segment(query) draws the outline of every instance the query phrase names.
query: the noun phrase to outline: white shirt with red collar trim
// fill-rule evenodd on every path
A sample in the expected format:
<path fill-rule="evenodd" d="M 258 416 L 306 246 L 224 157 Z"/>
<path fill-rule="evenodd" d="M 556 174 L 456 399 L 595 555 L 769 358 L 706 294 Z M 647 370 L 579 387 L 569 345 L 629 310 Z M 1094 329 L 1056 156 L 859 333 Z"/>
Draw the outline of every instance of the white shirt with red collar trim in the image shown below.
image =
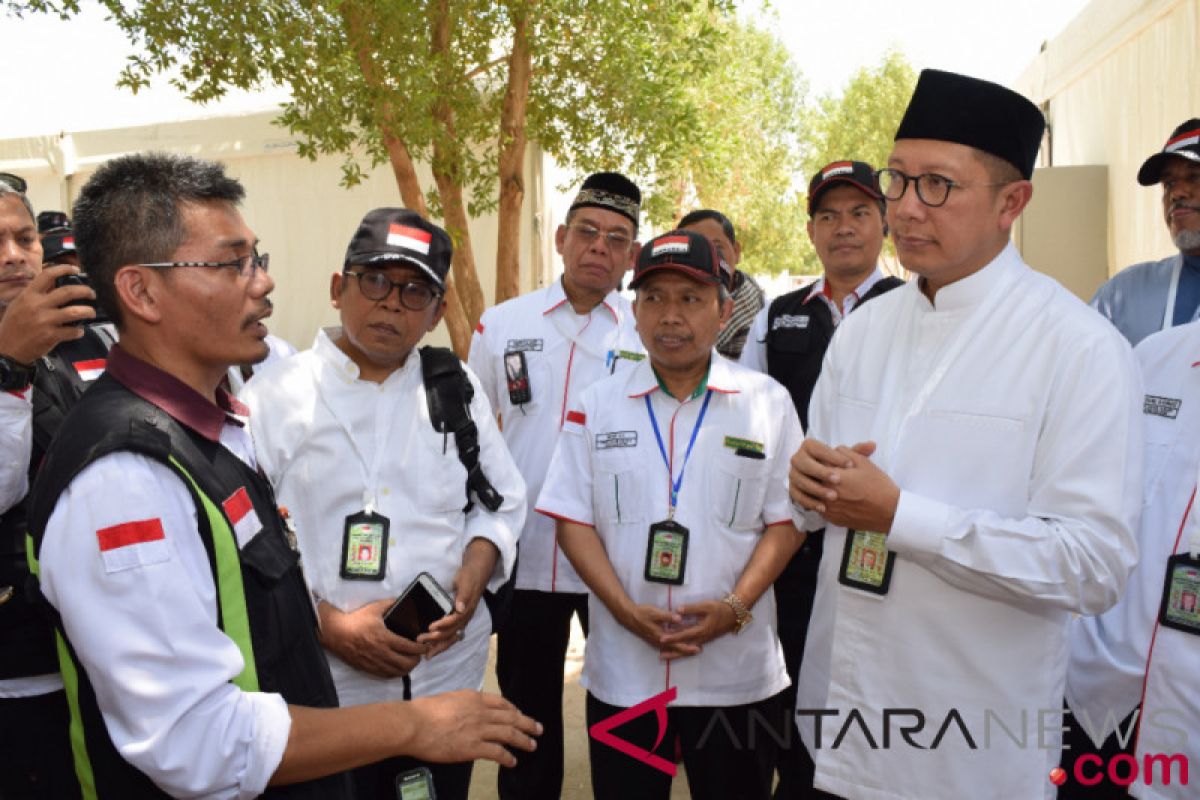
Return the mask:
<path fill-rule="evenodd" d="M 502 423 L 502 434 L 525 481 L 529 506 L 537 499 L 568 409 L 573 408 L 584 389 L 610 375 L 630 370 L 644 352 L 629 302 L 614 291 L 608 294 L 602 303 L 587 314 L 577 314 L 567 299 L 560 280 L 545 288 L 520 296 L 485 311 L 473 337 L 468 363 L 477 376 Z M 526 590 L 582 593 L 588 590 L 558 547 L 552 520 L 531 512 L 527 517 L 520 538 L 520 563 L 515 587 Z M 506 352 L 524 352 L 532 400 L 519 406 L 510 401 L 504 361 Z"/>
<path fill-rule="evenodd" d="M 877 267 L 855 290 L 844 296 L 841 308 L 834 303 L 828 291 L 828 285 L 824 274 L 808 288 L 804 302 L 809 303 L 818 297 L 830 310 L 835 328 L 855 308 L 861 299 L 874 287 L 877 282 L 885 277 L 883 272 Z M 771 303 L 767 302 L 754 319 L 739 361 L 742 365 L 761 372 L 767 372 L 767 362 L 766 343 L 769 322 L 768 316 Z"/>
<path fill-rule="evenodd" d="M 230 682 L 245 666 L 239 647 L 219 629 L 217 598 L 208 555 L 198 534 L 195 505 L 184 482 L 164 464 L 131 452 L 118 452 L 99 459 L 80 472 L 61 495 L 48 522 L 40 554 L 42 592 L 62 617 L 65 631 L 92 684 L 108 732 L 119 753 L 172 797 L 248 798 L 260 796 L 282 759 L 292 721 L 281 695 L 243 691 Z M 255 465 L 249 432 L 231 419 L 220 431 L 220 442 L 246 464 Z"/>
<path fill-rule="evenodd" d="M 1193 769 L 1192 786 L 1181 783 L 1178 765 L 1173 768 L 1169 786 L 1156 766 L 1148 784 L 1143 775 L 1128 788 L 1133 797 L 1182 800 L 1196 797 L 1194 770 L 1200 765 L 1200 701 L 1195 690 L 1200 661 L 1200 636 L 1158 624 L 1169 556 L 1189 551 L 1192 535 L 1200 524 L 1200 505 L 1195 502 L 1200 466 L 1200 323 L 1191 323 L 1150 335 L 1134 349 L 1146 385 L 1142 417 L 1145 434 L 1144 504 L 1139 533 L 1139 562 L 1119 603 L 1101 616 L 1077 618 L 1072 622 L 1066 696 L 1076 719 L 1073 724 L 1100 742 L 1141 702 L 1140 724 L 1135 755 L 1140 769 L 1148 756 L 1182 754 Z M 1126 737 L 1132 732 L 1123 726 L 1117 736 Z"/>
<path fill-rule="evenodd" d="M 719 600 L 732 590 L 767 526 L 791 523 L 787 486 L 788 461 L 803 440 L 798 418 L 786 390 L 772 379 L 729 362 L 714 351 L 707 384 L 712 396 L 686 467 L 674 519 L 690 530 L 683 585 L 673 587 L 644 580 L 650 524 L 667 518 L 670 481 L 647 410 L 647 397 L 678 477 L 705 395 L 680 402 L 663 392 L 647 359 L 627 375 L 610 378 L 587 389 L 571 409 L 536 507 L 541 514 L 593 525 L 628 596 L 636 602 L 668 608 L 705 600 Z M 758 701 L 776 694 L 789 684 L 777 634 L 774 590 L 768 589 L 751 610 L 755 620 L 737 636 L 727 635 L 707 643 L 700 654 L 664 664 L 656 650 L 623 627 L 597 598 L 589 596 L 589 638 L 581 683 L 601 701 L 620 707 L 632 706 L 673 686 L 678 688 L 677 706 L 730 706 Z"/>

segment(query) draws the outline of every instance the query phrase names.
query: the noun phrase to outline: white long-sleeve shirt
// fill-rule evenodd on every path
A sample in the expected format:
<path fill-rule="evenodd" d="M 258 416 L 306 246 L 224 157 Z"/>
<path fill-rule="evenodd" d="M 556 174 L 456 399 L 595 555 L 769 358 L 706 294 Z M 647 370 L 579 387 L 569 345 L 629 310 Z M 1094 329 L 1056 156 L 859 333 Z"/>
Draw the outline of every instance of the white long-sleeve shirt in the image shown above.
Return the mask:
<path fill-rule="evenodd" d="M 0 392 L 0 481 L 0 513 L 7 511 L 19 502 L 28 491 L 28 471 L 32 448 L 32 416 L 31 397 L 33 389 L 30 387 L 21 392 Z"/>
<path fill-rule="evenodd" d="M 816 761 L 816 785 L 828 792 L 867 800 L 1052 797 L 1055 788 L 1046 777 L 1060 757 L 1053 718 L 1039 750 L 1038 711 L 1061 709 L 1066 670 L 1067 626 L 1072 613 L 1098 614 L 1116 603 L 1136 559 L 1135 528 L 1141 500 L 1140 386 L 1129 348 L 1114 329 L 1051 280 L 1027 268 L 1011 244 L 987 267 L 938 291 L 934 308 L 914 282 L 864 306 L 841 325 L 828 353 L 811 405 L 811 437 L 834 446 L 874 440 L 880 448 L 873 457 L 902 489 L 887 545 L 897 555 L 889 592 L 884 597 L 838 583 L 846 528 L 829 525 L 798 691 L 798 709 L 838 711 L 820 722 L 822 747 L 815 748 L 815 715 L 799 717 L 799 729 Z M 899 737 L 893 720 L 891 747 L 873 749 L 855 726 L 836 749 L 830 745 L 855 709 L 880 739 L 885 709 L 919 709 L 927 720 L 914 748 Z M 957 711 L 980 744 L 989 712 L 1016 731 L 1033 729 L 1023 748 L 993 725 L 988 747 L 970 748 L 956 726 L 933 748 L 934 735 L 952 709 Z M 808 530 L 826 524 L 819 517 L 805 515 Z"/>
<path fill-rule="evenodd" d="M 420 572 L 428 572 L 450 593 L 467 544 L 477 537 L 494 543 L 500 555 L 490 585 L 494 590 L 507 579 L 516 557 L 516 542 L 525 514 L 525 486 L 499 434 L 484 392 L 468 369 L 475 391 L 470 413 L 479 430 L 480 462 L 486 476 L 505 501 L 495 513 L 476 502 L 467 514 L 466 475 L 452 438 L 436 432 L 430 420 L 417 350 L 380 384 L 359 379 L 357 365 L 334 344 L 337 328 L 319 331 L 313 348 L 267 367 L 244 387 L 242 398 L 252 410 L 250 426 L 261 467 L 295 523 L 299 545 L 312 590 L 320 598 L 346 613 L 379 599 L 398 597 Z M 490 615 L 481 599 L 463 640 L 432 659 L 424 661 L 410 674 L 413 697 L 455 689 L 482 687 L 490 633 Z M 366 490 L 373 496 L 376 511 L 391 520 L 384 580 L 344 580 L 339 575 L 345 517 L 364 509 Z M 403 698 L 403 682 L 363 673 L 330 653 L 330 665 L 342 706 Z"/>
<path fill-rule="evenodd" d="M 531 509 L 538 497 L 568 409 L 574 408 L 583 390 L 607 376 L 630 370 L 644 354 L 629 302 L 614 291 L 587 314 L 577 314 L 568 300 L 560 280 L 545 288 L 514 299 L 485 311 L 473 337 L 468 362 L 502 421 L 503 435 L 526 484 L 528 503 Z M 520 590 L 582 593 L 588 590 L 556 543 L 553 520 L 532 512 L 527 516 L 520 540 L 521 559 L 515 586 Z M 532 400 L 519 406 L 510 402 L 504 360 L 505 352 L 523 351 L 528 369 Z"/>

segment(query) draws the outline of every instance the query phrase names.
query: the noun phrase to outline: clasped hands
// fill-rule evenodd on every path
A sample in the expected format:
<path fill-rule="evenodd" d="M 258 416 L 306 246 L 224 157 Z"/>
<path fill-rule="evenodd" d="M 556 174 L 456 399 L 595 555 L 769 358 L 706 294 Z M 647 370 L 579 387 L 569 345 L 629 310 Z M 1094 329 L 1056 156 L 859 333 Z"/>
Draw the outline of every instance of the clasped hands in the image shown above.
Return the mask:
<path fill-rule="evenodd" d="M 876 449 L 875 442 L 862 442 L 854 445 L 833 447 L 812 438 L 806 439 L 792 458 L 789 474 L 789 492 L 793 501 L 807 511 L 817 512 L 828 522 L 851 529 L 886 533 L 891 530 L 900 496 L 900 489 L 893 480 L 870 460 Z"/>

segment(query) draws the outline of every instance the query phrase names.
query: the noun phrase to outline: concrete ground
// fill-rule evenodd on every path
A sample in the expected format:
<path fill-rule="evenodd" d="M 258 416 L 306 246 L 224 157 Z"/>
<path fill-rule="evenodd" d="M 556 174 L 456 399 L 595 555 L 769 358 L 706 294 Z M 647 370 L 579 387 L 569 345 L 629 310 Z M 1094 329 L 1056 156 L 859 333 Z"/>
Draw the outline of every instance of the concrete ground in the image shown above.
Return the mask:
<path fill-rule="evenodd" d="M 562 800 L 588 800 L 592 797 L 588 753 L 588 741 L 585 722 L 585 691 L 578 683 L 583 664 L 584 637 L 574 619 L 565 668 L 564 711 L 564 776 Z M 478 761 L 473 771 L 469 800 L 491 800 L 497 797 L 496 782 L 498 766 L 492 762 Z M 681 764 L 673 784 L 671 796 L 672 800 L 684 800 L 690 796 L 685 772 Z M 493 636 L 485 682 L 485 691 L 498 692 L 495 674 L 495 640 Z"/>

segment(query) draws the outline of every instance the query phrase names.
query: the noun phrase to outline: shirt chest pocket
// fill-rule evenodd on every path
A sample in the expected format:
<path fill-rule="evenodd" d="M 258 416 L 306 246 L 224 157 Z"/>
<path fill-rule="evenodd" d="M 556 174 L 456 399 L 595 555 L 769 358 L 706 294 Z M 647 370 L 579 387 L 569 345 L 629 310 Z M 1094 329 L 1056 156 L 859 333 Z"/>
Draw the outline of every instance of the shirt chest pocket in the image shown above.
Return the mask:
<path fill-rule="evenodd" d="M 466 504 L 466 470 L 460 460 L 453 434 L 442 434 L 434 431 L 431 423 L 424 421 L 429 430 L 420 432 L 414 443 L 419 452 L 416 461 L 420 471 L 407 489 L 413 493 L 415 506 L 419 510 L 436 514 L 461 512 Z"/>
<path fill-rule="evenodd" d="M 558 409 L 562 401 L 562 387 L 556 387 L 548 354 L 540 350 L 508 351 L 502 355 L 501 374 L 502 383 L 500 395 L 506 417 L 539 416 L 548 409 Z M 523 402 L 513 402 L 522 399 L 523 394 L 529 398 Z"/>
<path fill-rule="evenodd" d="M 648 521 L 653 510 L 649 507 L 654 495 L 646 482 L 650 477 L 633 453 L 623 448 L 616 451 L 599 451 L 595 456 L 595 470 L 593 476 L 593 504 L 596 522 L 611 525 L 644 524 Z M 666 508 L 663 507 L 660 516 L 666 516 Z"/>
<path fill-rule="evenodd" d="M 716 455 L 708 469 L 708 495 L 713 517 L 718 524 L 733 529 L 757 529 L 763 525 L 762 512 L 770 476 L 768 459 L 736 455 L 732 449 Z"/>

